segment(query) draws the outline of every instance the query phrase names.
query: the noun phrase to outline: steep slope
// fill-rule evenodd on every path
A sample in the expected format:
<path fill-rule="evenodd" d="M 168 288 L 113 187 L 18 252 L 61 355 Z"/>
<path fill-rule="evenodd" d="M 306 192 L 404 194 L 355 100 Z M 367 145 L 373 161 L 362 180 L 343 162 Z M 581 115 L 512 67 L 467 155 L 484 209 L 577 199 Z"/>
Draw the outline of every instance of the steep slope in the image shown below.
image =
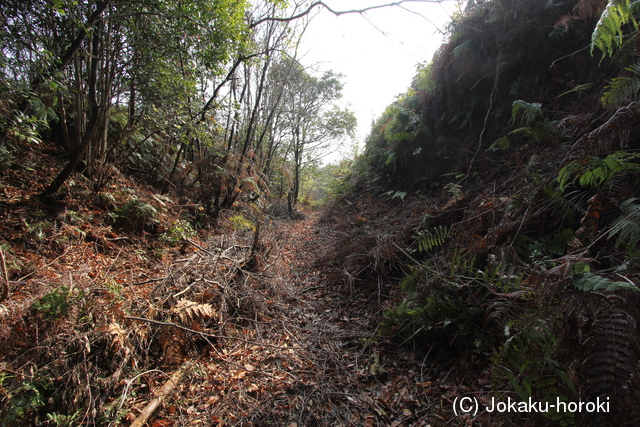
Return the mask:
<path fill-rule="evenodd" d="M 419 69 L 408 91 L 390 106 L 374 126 L 367 142 L 365 157 L 381 181 L 403 189 L 428 189 L 433 181 L 446 182 L 441 174 L 455 172 L 464 174 L 471 165 L 480 172 L 504 162 L 504 153 L 494 154 L 487 150 L 495 141 L 521 125 L 512 119 L 512 103 L 517 100 L 541 104 L 546 121 L 555 121 L 585 114 L 597 115 L 598 97 L 605 83 L 619 67 L 606 60 L 601 62 L 591 55 L 588 48 L 593 28 L 602 9 L 593 11 L 582 19 L 569 17 L 575 2 L 552 3 L 542 0 L 528 1 L 495 1 L 469 4 L 468 10 L 452 23 L 450 41 L 442 47 L 432 62 Z M 552 134 L 526 138 L 520 137 L 508 153 L 524 156 L 531 150 L 548 149 L 567 139 Z"/>
<path fill-rule="evenodd" d="M 383 296 L 396 305 L 386 312 L 382 330 L 394 341 L 422 348 L 426 359 L 450 360 L 453 366 L 478 363 L 477 372 L 488 369 L 495 397 L 544 402 L 610 401 L 616 422 L 634 422 L 640 415 L 630 404 L 639 400 L 637 377 L 640 337 L 637 330 L 640 274 L 637 246 L 640 234 L 639 185 L 640 112 L 637 90 L 635 10 L 624 2 L 611 2 L 604 16 L 605 2 L 492 1 L 472 4 L 452 25 L 451 38 L 430 64 L 420 68 L 407 93 L 397 99 L 375 124 L 351 180 L 353 188 L 337 201 L 333 212 L 350 212 L 353 218 L 338 248 L 350 248 L 357 255 L 333 257 L 337 283 L 346 282 Z M 534 423 L 600 425 L 605 415 L 555 411 L 528 415 Z M 590 49 L 595 28 L 594 45 L 603 49 Z M 394 293 L 401 287 L 403 296 Z"/>

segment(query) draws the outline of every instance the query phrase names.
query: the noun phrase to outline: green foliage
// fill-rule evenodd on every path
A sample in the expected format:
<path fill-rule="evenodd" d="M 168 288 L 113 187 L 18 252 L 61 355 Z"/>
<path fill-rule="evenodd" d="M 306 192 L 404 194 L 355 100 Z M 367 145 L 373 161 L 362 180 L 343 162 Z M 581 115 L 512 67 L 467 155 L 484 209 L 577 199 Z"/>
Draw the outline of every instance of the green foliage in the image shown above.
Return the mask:
<path fill-rule="evenodd" d="M 45 396 L 47 391 L 53 389 L 51 377 L 43 376 L 39 370 L 34 375 L 30 376 L 22 377 L 22 381 L 17 381 L 18 387 L 12 386 L 15 381 L 9 381 L 12 377 L 4 372 L 0 371 L 0 389 L 2 389 L 4 396 L 0 402 L 4 401 L 4 405 L 0 407 L 0 427 L 19 425 L 25 425 L 30 418 L 32 413 L 45 405 Z"/>
<path fill-rule="evenodd" d="M 510 132 L 509 134 L 500 138 L 493 142 L 493 143 L 488 149 L 488 150 L 493 151 L 505 151 L 510 149 L 511 147 L 511 142 L 509 136 L 513 135 L 514 133 L 515 132 Z"/>
<path fill-rule="evenodd" d="M 242 230 L 251 230 L 255 231 L 256 226 L 254 222 L 253 222 L 241 215 L 236 215 L 230 218 L 229 219 L 229 220 L 234 227 L 235 229 Z"/>
<path fill-rule="evenodd" d="M 447 297 L 442 298 L 430 297 L 425 300 L 421 305 L 417 306 L 415 303 L 405 299 L 397 308 L 386 311 L 384 315 L 387 320 L 381 324 L 382 334 L 388 334 L 394 329 L 398 329 L 402 330 L 402 336 L 411 337 L 415 337 L 417 333 L 421 332 L 431 338 L 441 338 L 447 335 L 449 331 L 464 327 L 465 323 L 462 319 L 467 318 L 462 312 L 465 308 L 459 306 L 454 299 Z"/>
<path fill-rule="evenodd" d="M 530 125 L 543 116 L 542 108 L 542 104 L 538 103 L 529 103 L 522 100 L 515 100 L 512 104 L 512 111 L 511 122 L 513 125 L 518 117 L 521 124 L 525 126 L 529 126 Z"/>
<path fill-rule="evenodd" d="M 632 2 L 629 0 L 610 0 L 604 12 L 601 16 L 592 35 L 591 50 L 592 55 L 596 48 L 602 52 L 604 57 L 609 56 L 613 56 L 616 50 L 622 46 L 624 41 L 624 28 L 625 24 L 631 23 L 636 31 L 638 28 L 638 24 L 634 16 L 638 6 L 638 2 Z"/>
<path fill-rule="evenodd" d="M 461 185 L 456 183 L 449 183 L 444 186 L 444 187 L 451 196 L 453 198 L 458 200 L 459 199 L 463 198 L 464 196 Z M 461 178 L 460 174 L 456 174 L 456 179 Z"/>
<path fill-rule="evenodd" d="M 568 184 L 578 181 L 579 185 L 585 187 L 599 187 L 606 183 L 618 173 L 624 171 L 640 171 L 640 165 L 636 162 L 640 155 L 639 153 L 632 153 L 625 151 L 619 151 L 609 155 L 603 159 L 592 157 L 587 157 L 572 161 L 566 165 L 559 171 L 557 179 L 561 192 L 565 189 Z"/>
<path fill-rule="evenodd" d="M 159 237 L 159 240 L 164 243 L 173 244 L 177 243 L 184 239 L 187 239 L 192 237 L 196 234 L 194 229 L 190 222 L 185 220 L 179 219 L 174 221 L 170 227 Z"/>
<path fill-rule="evenodd" d="M 71 306 L 71 302 L 69 293 L 70 289 L 66 286 L 62 286 L 44 295 L 38 300 L 31 305 L 32 310 L 37 312 L 46 320 L 50 321 L 65 317 L 68 313 Z"/>
<path fill-rule="evenodd" d="M 385 314 L 386 319 L 380 327 L 383 334 L 397 334 L 405 341 L 412 340 L 417 344 L 431 343 L 441 341 L 443 350 L 447 348 L 482 350 L 491 344 L 485 333 L 483 318 L 483 303 L 490 294 L 486 285 L 492 280 L 496 285 L 500 280 L 498 269 L 489 268 L 485 275 L 474 267 L 474 260 L 468 260 L 461 257 L 459 252 L 455 251 L 446 261 L 430 257 L 425 261 L 408 267 L 410 272 L 400 284 L 406 295 L 406 300 L 395 309 L 388 310 Z M 433 248 L 451 233 L 451 228 L 438 226 L 424 245 L 434 244 Z"/>
<path fill-rule="evenodd" d="M 517 136 L 533 138 L 537 143 L 541 143 L 554 134 L 556 130 L 551 122 L 543 119 L 542 103 L 529 103 L 522 100 L 517 100 L 512 103 L 512 111 L 510 123 L 514 125 L 517 121 L 523 126 L 511 131 L 506 135 L 496 140 L 488 149 L 492 151 L 507 150 L 511 148 L 511 140 Z"/>
<path fill-rule="evenodd" d="M 418 241 L 418 249 L 423 252 L 427 252 L 431 250 L 436 247 L 441 246 L 445 243 L 447 239 L 453 235 L 453 227 L 449 226 L 440 226 L 435 228 L 431 231 L 427 231 L 418 235 L 417 239 Z"/>
<path fill-rule="evenodd" d="M 548 403 L 551 410 L 543 415 L 555 421 L 559 421 L 562 425 L 573 424 L 573 413 L 559 413 L 550 407 L 556 403 L 556 399 L 563 401 L 572 400 L 567 398 L 567 393 L 575 393 L 575 387 L 569 373 L 569 368 L 560 362 L 555 354 L 558 348 L 558 343 L 554 330 L 553 322 L 558 320 L 542 314 L 540 316 L 526 315 L 506 326 L 504 332 L 506 340 L 502 346 L 496 350 L 493 356 L 492 385 L 498 395 L 502 395 L 505 383 L 510 384 L 523 402 L 530 398 L 543 404 Z"/>
<path fill-rule="evenodd" d="M 327 201 L 327 200 L 334 199 L 346 193 L 354 184 L 353 180 L 357 179 L 357 175 L 363 175 L 364 173 L 359 166 L 363 163 L 356 160 L 357 154 L 355 152 L 353 160 L 343 160 L 336 164 L 332 164 L 326 165 L 319 170 L 318 183 L 316 191 L 316 199 Z"/>
<path fill-rule="evenodd" d="M 393 199 L 397 199 L 404 200 L 408 194 L 407 192 L 399 191 L 393 191 L 393 190 L 383 194 L 383 195 L 388 196 L 393 200 Z"/>
<path fill-rule="evenodd" d="M 14 113 L 13 120 L 12 120 L 7 130 L 7 135 L 21 142 L 25 143 L 39 145 L 41 142 L 40 132 L 48 128 L 48 125 L 46 121 L 36 116 L 27 115 L 20 111 Z M 5 123 L 1 125 L 4 127 Z"/>
<path fill-rule="evenodd" d="M 580 93 L 588 90 L 592 88 L 593 88 L 594 84 L 590 83 L 586 83 L 588 84 L 584 84 L 578 85 L 569 90 L 558 95 L 558 98 L 574 93 Z"/>
<path fill-rule="evenodd" d="M 387 122 L 384 129 L 383 134 L 389 146 L 395 143 L 411 139 L 420 131 L 420 115 L 413 110 L 405 105 L 413 95 L 410 90 L 408 93 L 398 98 L 395 104 L 387 108 L 385 114 L 387 117 Z"/>
<path fill-rule="evenodd" d="M 639 199 L 631 198 L 623 202 L 620 207 L 622 214 L 614 223 L 608 235 L 609 239 L 618 234 L 618 237 L 615 243 L 616 248 L 621 245 L 625 245 L 633 249 L 637 247 L 638 241 L 640 241 L 640 204 L 637 203 Z"/>
<path fill-rule="evenodd" d="M 82 415 L 82 412 L 79 408 L 74 414 L 68 415 L 61 414 L 55 413 L 46 414 L 49 421 L 53 422 L 56 427 L 72 427 L 77 426 L 80 419 Z"/>
<path fill-rule="evenodd" d="M 619 290 L 624 290 L 639 291 L 638 287 L 632 283 L 625 281 L 614 281 L 596 274 L 588 272 L 584 272 L 571 281 L 571 285 L 580 290 L 586 292 L 600 290 L 609 292 Z"/>
<path fill-rule="evenodd" d="M 401 287 L 407 294 L 407 298 L 395 309 L 391 309 L 385 312 L 384 316 L 386 320 L 381 324 L 381 333 L 385 335 L 396 334 L 405 342 L 411 339 L 417 344 L 431 343 L 442 340 L 443 348 L 448 347 L 460 349 L 467 349 L 470 344 L 475 345 L 478 349 L 489 344 L 481 328 L 481 307 L 477 305 L 466 303 L 472 294 L 482 289 L 476 286 L 470 287 L 463 287 L 453 281 L 438 281 L 432 284 L 426 285 L 425 266 L 421 268 L 412 268 L 411 273 L 403 280 Z"/>
<path fill-rule="evenodd" d="M 565 254 L 569 248 L 569 243 L 575 235 L 574 229 L 566 228 L 559 233 L 543 239 L 540 241 L 536 241 L 530 244 L 527 251 L 532 260 L 539 263 L 552 260 L 552 259 Z"/>
<path fill-rule="evenodd" d="M 412 81 L 412 87 L 419 91 L 429 93 L 433 92 L 435 88 L 435 84 L 432 77 L 433 69 L 433 64 L 427 64 L 423 63 L 418 66 L 416 74 Z"/>
<path fill-rule="evenodd" d="M 141 200 L 136 197 L 133 197 L 123 205 L 115 209 L 114 214 L 120 219 L 128 221 L 134 224 L 137 224 L 143 226 L 158 224 L 158 210 L 150 204 Z"/>
<path fill-rule="evenodd" d="M 612 80 L 601 99 L 602 105 L 605 107 L 614 107 L 618 108 L 638 99 L 638 94 L 640 90 L 640 63 L 636 63 L 624 69 L 633 74 L 633 77 L 618 77 Z"/>
<path fill-rule="evenodd" d="M 0 145 L 0 172 L 7 170 L 10 168 L 12 162 L 14 161 L 15 157 L 14 153 L 9 148 L 6 144 L 2 144 L 4 145 Z"/>

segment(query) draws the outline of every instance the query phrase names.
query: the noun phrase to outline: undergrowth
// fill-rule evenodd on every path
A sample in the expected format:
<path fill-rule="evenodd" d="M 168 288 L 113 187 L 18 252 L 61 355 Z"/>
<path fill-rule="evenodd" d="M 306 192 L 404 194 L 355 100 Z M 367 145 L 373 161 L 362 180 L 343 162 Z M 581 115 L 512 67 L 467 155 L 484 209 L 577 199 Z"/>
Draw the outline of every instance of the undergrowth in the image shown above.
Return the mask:
<path fill-rule="evenodd" d="M 640 180 L 638 71 L 633 52 L 637 35 L 638 4 L 576 1 L 571 5 L 519 1 L 471 3 L 454 24 L 452 37 L 430 64 L 420 68 L 410 89 L 385 111 L 373 127 L 360 163 L 370 166 L 368 173 L 360 172 L 360 190 L 355 190 L 351 200 L 373 189 L 410 209 L 417 206 L 410 237 L 404 234 L 396 245 L 402 277 L 377 276 L 399 285 L 400 293 L 386 309 L 380 331 L 389 341 L 423 351 L 424 359 L 476 364 L 476 371 L 490 372 L 493 395 L 551 403 L 609 399 L 617 422 L 633 423 L 640 415 L 628 406 L 639 399 L 635 376 L 638 366 L 638 304 L 640 224 L 638 194 Z M 531 415 L 536 423 L 554 425 L 599 425 L 603 417 L 554 411 Z M 513 11 L 536 17 L 515 25 Z M 592 42 L 592 53 L 576 46 Z M 565 54 L 581 66 L 568 67 Z M 532 35 L 534 30 L 549 35 L 547 40 Z M 480 36 L 470 30 L 485 29 Z"/>

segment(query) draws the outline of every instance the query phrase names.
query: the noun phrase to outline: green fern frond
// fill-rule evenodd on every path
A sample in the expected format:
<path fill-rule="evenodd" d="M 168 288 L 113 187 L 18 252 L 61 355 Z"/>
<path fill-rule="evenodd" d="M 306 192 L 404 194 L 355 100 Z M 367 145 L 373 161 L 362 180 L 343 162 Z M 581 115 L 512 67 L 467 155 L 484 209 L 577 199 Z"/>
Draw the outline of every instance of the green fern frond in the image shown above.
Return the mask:
<path fill-rule="evenodd" d="M 456 302 L 447 297 L 441 298 L 430 297 L 426 300 L 424 305 L 419 310 L 420 314 L 424 314 L 429 321 L 440 321 L 447 318 L 456 318 L 460 311 L 460 307 L 456 303 Z M 442 326 L 447 326 L 449 323 L 445 321 Z"/>
<path fill-rule="evenodd" d="M 640 90 L 640 62 L 625 69 L 635 75 L 632 77 L 619 77 L 612 80 L 601 99 L 602 104 L 605 108 L 612 107 L 620 107 L 638 99 L 638 94 Z"/>
<path fill-rule="evenodd" d="M 433 231 L 428 231 L 422 234 L 418 238 L 418 247 L 419 251 L 423 252 L 427 252 L 436 247 L 441 246 L 445 243 L 446 239 L 452 235 L 453 235 L 453 228 L 445 226 L 440 226 L 433 229 Z"/>
<path fill-rule="evenodd" d="M 634 198 L 630 198 L 623 202 L 620 207 L 622 214 L 614 223 L 612 228 L 607 237 L 611 238 L 617 234 L 619 234 L 615 244 L 616 248 L 623 244 L 627 245 L 632 248 L 635 248 L 640 240 L 640 204 L 637 203 L 638 199 Z"/>
<path fill-rule="evenodd" d="M 488 149 L 487 151 L 498 151 L 502 150 L 505 151 L 510 149 L 511 145 L 510 141 L 508 136 L 504 136 L 494 141 L 494 142 Z"/>
<path fill-rule="evenodd" d="M 640 76 L 640 62 L 631 65 L 626 68 L 626 70 L 632 73 L 637 76 Z"/>
<path fill-rule="evenodd" d="M 542 104 L 538 103 L 529 103 L 525 101 L 521 100 L 515 100 L 512 104 L 512 112 L 511 123 L 514 124 L 518 116 L 520 116 L 520 123 L 526 126 L 531 124 L 543 115 L 542 110 Z"/>
<path fill-rule="evenodd" d="M 601 98 L 602 105 L 606 108 L 613 107 L 620 107 L 627 103 L 637 99 L 638 92 L 640 89 L 640 80 L 636 77 L 619 77 L 613 80 L 612 80 L 606 91 Z"/>
<path fill-rule="evenodd" d="M 615 50 L 621 47 L 624 41 L 623 26 L 628 23 L 632 23 L 636 30 L 638 29 L 638 24 L 633 15 L 633 9 L 630 0 L 610 0 L 597 25 L 592 35 L 591 50 L 592 55 L 596 47 L 603 53 L 603 57 L 613 56 Z"/>
<path fill-rule="evenodd" d="M 606 291 L 627 290 L 638 291 L 638 287 L 630 282 L 622 281 L 613 281 L 604 277 L 588 272 L 584 272 L 579 277 L 572 280 L 571 285 L 578 289 L 586 292 L 598 290 Z"/>
<path fill-rule="evenodd" d="M 557 179 L 561 192 L 565 189 L 568 184 L 577 181 L 581 187 L 599 187 L 610 180 L 616 174 L 623 171 L 640 171 L 640 165 L 634 162 L 640 157 L 640 154 L 623 151 L 619 151 L 609 155 L 603 159 L 593 157 L 589 157 L 573 161 L 566 165 L 559 171 Z"/>
<path fill-rule="evenodd" d="M 567 251 L 569 247 L 569 243 L 575 234 L 574 230 L 570 228 L 566 228 L 559 233 L 544 241 L 544 249 L 549 253 L 555 255 L 564 255 Z"/>
<path fill-rule="evenodd" d="M 583 91 L 590 89 L 594 86 L 592 83 L 587 83 L 589 84 L 585 84 L 579 85 L 559 95 L 558 94 L 558 98 L 573 93 L 579 93 Z"/>
<path fill-rule="evenodd" d="M 477 273 L 477 270 L 475 268 L 475 264 L 476 260 L 475 255 L 470 259 L 464 258 L 460 250 L 456 248 L 449 260 L 449 267 L 450 265 L 449 276 L 451 277 L 462 272 L 473 274 Z"/>

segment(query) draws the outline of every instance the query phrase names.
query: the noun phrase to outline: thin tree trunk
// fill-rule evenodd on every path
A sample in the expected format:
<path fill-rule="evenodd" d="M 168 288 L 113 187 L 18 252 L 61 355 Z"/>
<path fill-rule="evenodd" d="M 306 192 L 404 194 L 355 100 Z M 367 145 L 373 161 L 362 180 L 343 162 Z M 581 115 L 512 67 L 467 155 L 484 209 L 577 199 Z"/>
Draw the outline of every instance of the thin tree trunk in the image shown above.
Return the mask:
<path fill-rule="evenodd" d="M 107 112 L 101 112 L 97 99 L 97 76 L 100 59 L 99 54 L 100 32 L 98 27 L 94 34 L 92 50 L 92 58 L 90 62 L 88 93 L 88 100 L 90 108 L 90 118 L 83 136 L 80 146 L 73 152 L 69 161 L 65 167 L 46 189 L 43 191 L 42 196 L 48 196 L 54 194 L 64 183 L 77 167 L 94 138 L 100 124 L 100 115 Z"/>
<path fill-rule="evenodd" d="M 177 169 L 181 155 L 185 147 L 185 143 L 183 142 L 182 142 L 176 155 L 176 157 L 170 174 L 169 175 L 168 180 L 171 181 Z"/>
<path fill-rule="evenodd" d="M 74 142 L 70 152 L 74 152 L 82 145 L 82 136 L 85 132 L 86 118 L 84 102 L 84 90 L 82 86 L 82 73 L 83 61 L 77 53 L 75 56 L 75 72 L 76 110 L 75 129 Z"/>
<path fill-rule="evenodd" d="M 87 29 L 94 25 L 100 18 L 105 9 L 109 6 L 112 0 L 106 0 L 96 2 L 96 8 L 83 25 L 77 36 L 61 56 L 59 62 L 50 66 L 50 67 L 31 81 L 29 88 L 29 92 L 33 92 L 39 85 L 46 81 L 46 79 L 65 68 L 78 50 L 88 35 Z M 18 111 L 25 113 L 29 105 L 29 101 L 25 96 L 18 107 Z M 3 135 L 3 141 L 5 135 Z"/>

